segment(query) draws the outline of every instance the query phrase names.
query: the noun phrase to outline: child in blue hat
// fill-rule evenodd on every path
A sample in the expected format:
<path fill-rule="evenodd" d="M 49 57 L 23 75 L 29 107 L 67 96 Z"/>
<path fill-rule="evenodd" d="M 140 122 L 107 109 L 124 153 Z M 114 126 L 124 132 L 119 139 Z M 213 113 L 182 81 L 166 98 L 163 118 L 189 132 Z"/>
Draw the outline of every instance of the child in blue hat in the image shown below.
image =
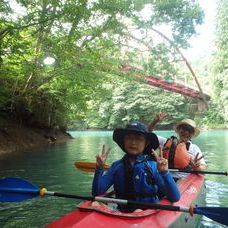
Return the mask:
<path fill-rule="evenodd" d="M 144 124 L 140 122 L 132 122 L 127 124 L 125 128 L 119 128 L 114 130 L 113 135 L 113 139 L 126 154 L 119 160 L 114 162 L 108 171 L 104 175 L 104 165 L 109 153 L 112 149 L 107 149 L 107 151 L 103 145 L 102 154 L 96 156 L 96 168 L 93 181 L 92 192 L 93 196 L 103 194 L 113 185 L 116 197 L 116 198 L 121 199 L 134 200 L 142 202 L 146 202 L 155 203 L 159 201 L 158 194 L 158 190 L 172 202 L 177 202 L 180 198 L 180 193 L 173 179 L 168 170 L 168 160 L 163 158 L 162 153 L 159 157 L 156 153 L 153 154 L 154 150 L 158 148 L 159 144 L 157 136 L 153 133 L 149 132 Z M 138 206 L 119 205 L 118 209 L 123 212 L 132 212 L 136 210 L 138 211 Z M 151 153 L 155 156 L 157 162 L 151 160 Z"/>

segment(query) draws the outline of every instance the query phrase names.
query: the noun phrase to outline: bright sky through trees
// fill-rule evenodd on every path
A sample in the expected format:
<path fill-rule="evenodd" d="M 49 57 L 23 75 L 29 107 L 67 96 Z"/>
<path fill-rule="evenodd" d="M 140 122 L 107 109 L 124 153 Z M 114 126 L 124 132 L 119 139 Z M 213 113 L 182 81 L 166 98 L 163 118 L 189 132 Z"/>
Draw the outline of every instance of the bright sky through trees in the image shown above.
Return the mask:
<path fill-rule="evenodd" d="M 55 59 L 51 57 L 48 57 L 44 59 L 44 64 L 49 65 L 53 64 L 55 61 Z"/>
<path fill-rule="evenodd" d="M 186 58 L 191 61 L 191 60 L 196 59 L 202 57 L 206 55 L 208 56 L 213 51 L 214 27 L 215 22 L 216 6 L 216 0 L 199 0 L 199 2 L 205 13 L 204 23 L 201 25 L 197 26 L 197 29 L 198 35 L 195 36 L 191 38 L 190 42 L 191 46 L 188 50 L 184 50 L 182 51 Z"/>

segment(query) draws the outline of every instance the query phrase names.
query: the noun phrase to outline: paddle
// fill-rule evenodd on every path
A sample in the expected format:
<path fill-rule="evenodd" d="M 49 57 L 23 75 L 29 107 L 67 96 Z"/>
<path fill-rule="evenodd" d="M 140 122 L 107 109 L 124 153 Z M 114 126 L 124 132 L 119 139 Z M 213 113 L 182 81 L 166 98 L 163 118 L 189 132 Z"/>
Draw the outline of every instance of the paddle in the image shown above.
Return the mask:
<path fill-rule="evenodd" d="M 141 202 L 129 200 L 118 199 L 102 197 L 94 197 L 88 196 L 90 197 L 60 193 L 48 191 L 44 188 L 39 190 L 36 186 L 26 180 L 20 178 L 14 177 L 5 178 L 0 180 L 0 202 L 15 202 L 33 198 L 37 196 L 41 196 L 48 195 L 62 197 L 73 198 L 78 199 L 104 202 L 108 202 L 126 205 L 136 205 L 140 207 L 146 208 L 157 209 L 172 211 L 177 211 L 184 212 L 192 214 L 196 214 L 203 215 L 213 220 L 228 226 L 228 207 L 183 207 L 177 206 L 156 204 L 150 203 Z"/>
<path fill-rule="evenodd" d="M 80 170 L 87 172 L 94 172 L 96 167 L 96 163 L 94 162 L 75 162 L 75 167 L 79 169 Z M 193 173 L 191 174 L 209 174 L 222 175 L 226 175 L 227 177 L 228 173 L 228 172 L 224 172 L 208 171 L 185 171 L 177 169 L 169 169 L 169 171 L 174 172 Z M 111 167 L 109 165 L 105 165 L 105 170 L 107 170 Z"/>
<path fill-rule="evenodd" d="M 75 162 L 74 164 L 79 170 L 87 172 L 94 172 L 96 167 L 96 163 L 94 162 Z M 104 169 L 107 170 L 111 167 L 109 165 L 105 165 Z"/>

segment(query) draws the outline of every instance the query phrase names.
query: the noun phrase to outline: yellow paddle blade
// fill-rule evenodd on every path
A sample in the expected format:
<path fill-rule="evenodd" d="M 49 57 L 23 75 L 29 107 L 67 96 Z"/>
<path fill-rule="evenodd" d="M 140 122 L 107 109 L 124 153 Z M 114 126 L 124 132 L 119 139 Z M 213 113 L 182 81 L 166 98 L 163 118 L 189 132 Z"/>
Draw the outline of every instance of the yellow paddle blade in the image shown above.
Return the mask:
<path fill-rule="evenodd" d="M 95 162 L 75 162 L 74 164 L 76 168 L 77 168 L 82 171 L 87 172 L 95 172 L 96 164 Z M 109 165 L 105 165 L 105 170 L 107 170 L 111 167 Z"/>

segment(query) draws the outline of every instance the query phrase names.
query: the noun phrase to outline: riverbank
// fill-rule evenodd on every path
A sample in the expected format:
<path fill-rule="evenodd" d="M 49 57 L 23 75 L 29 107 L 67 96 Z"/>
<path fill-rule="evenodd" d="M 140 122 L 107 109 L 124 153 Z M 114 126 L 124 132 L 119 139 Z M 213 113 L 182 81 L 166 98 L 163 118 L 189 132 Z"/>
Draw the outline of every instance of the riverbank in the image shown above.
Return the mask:
<path fill-rule="evenodd" d="M 47 144 L 60 143 L 65 142 L 73 138 L 70 134 L 63 132 L 59 130 L 34 128 L 26 126 L 23 125 L 14 120 L 9 120 L 1 118 L 0 121 L 1 121 L 0 128 L 0 156 L 11 153 L 19 153 L 22 151 L 28 150 L 35 147 L 39 147 L 44 145 Z"/>
<path fill-rule="evenodd" d="M 11 153 L 19 153 L 22 151 L 28 150 L 35 147 L 40 147 L 44 145 L 49 144 L 60 143 L 65 142 L 73 138 L 70 134 L 56 129 L 47 129 L 35 128 L 29 127 L 19 123 L 15 120 L 10 119 L 10 120 L 4 117 L 0 116 L 0 156 Z M 88 129 L 78 130 L 78 129 L 74 131 L 113 131 L 113 129 Z M 225 128 L 219 128 L 217 129 L 201 129 L 204 130 L 228 130 Z M 155 129 L 158 130 L 168 130 L 166 129 Z"/>

